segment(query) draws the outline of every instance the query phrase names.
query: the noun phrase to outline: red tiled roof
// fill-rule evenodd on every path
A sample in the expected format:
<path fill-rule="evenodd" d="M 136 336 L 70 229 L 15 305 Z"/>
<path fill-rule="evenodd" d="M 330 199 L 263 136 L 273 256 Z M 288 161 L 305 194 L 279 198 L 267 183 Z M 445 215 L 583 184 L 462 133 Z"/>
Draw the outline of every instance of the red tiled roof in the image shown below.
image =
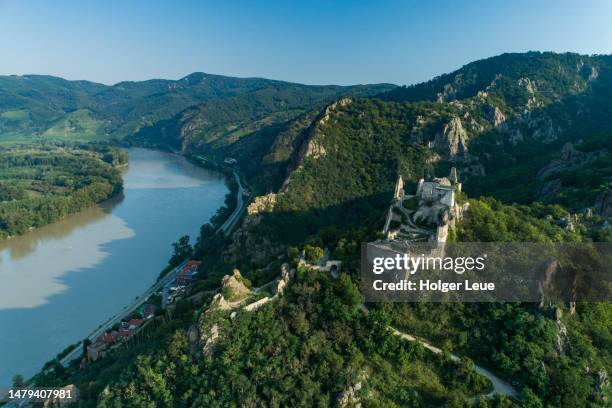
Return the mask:
<path fill-rule="evenodd" d="M 132 319 L 127 323 L 131 326 L 137 326 L 141 325 L 144 321 L 143 319 Z"/>
<path fill-rule="evenodd" d="M 106 332 L 99 336 L 96 340 L 96 341 L 100 341 L 111 344 L 112 343 L 116 342 L 117 338 L 117 333 L 118 332 L 114 331 L 110 333 Z"/>

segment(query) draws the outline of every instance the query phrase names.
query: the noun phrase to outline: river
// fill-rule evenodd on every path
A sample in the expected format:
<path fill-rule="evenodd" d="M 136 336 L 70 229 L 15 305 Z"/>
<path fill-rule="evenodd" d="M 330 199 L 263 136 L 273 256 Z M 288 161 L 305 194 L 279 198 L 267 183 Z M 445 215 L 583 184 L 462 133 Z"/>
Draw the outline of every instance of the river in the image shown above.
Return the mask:
<path fill-rule="evenodd" d="M 201 224 L 207 222 L 223 204 L 227 190 L 222 176 L 193 165 L 180 156 L 153 150 L 134 148 L 129 150 L 130 165 L 124 170 L 124 193 L 120 196 L 57 222 L 12 239 L 0 242 L 0 387 L 10 385 L 12 377 L 18 373 L 28 378 L 68 345 L 79 341 L 153 284 L 159 273 L 166 265 L 172 251 L 171 244 L 184 234 L 189 234 L 194 242 Z"/>

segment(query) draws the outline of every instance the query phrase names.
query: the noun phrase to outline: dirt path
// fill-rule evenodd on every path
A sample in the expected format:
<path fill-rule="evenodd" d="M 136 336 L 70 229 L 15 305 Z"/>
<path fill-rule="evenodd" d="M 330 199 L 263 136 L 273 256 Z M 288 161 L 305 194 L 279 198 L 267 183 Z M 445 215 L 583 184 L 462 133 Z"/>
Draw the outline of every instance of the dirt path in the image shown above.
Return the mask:
<path fill-rule="evenodd" d="M 519 393 L 514 387 L 488 370 L 474 363 L 474 371 L 490 380 L 493 386 L 494 391 L 487 395 L 487 397 L 491 397 L 496 393 L 512 398 L 518 398 Z M 408 341 L 417 342 L 421 343 L 425 348 L 436 354 L 441 354 L 443 351 L 421 339 L 409 334 L 401 332 L 394 328 L 391 328 L 393 334 L 398 336 Z M 460 357 L 451 353 L 450 355 L 452 360 L 457 362 L 462 361 Z"/>

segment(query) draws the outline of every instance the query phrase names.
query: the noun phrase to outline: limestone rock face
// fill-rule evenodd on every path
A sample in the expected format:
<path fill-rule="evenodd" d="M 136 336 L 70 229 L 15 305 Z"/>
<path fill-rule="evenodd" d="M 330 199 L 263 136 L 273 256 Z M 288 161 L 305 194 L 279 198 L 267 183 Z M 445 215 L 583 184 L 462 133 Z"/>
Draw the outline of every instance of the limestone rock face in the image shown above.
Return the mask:
<path fill-rule="evenodd" d="M 362 387 L 361 381 L 353 386 L 347 387 L 340 395 L 338 399 L 338 406 L 344 408 L 358 408 L 362 407 L 358 394 Z"/>
<path fill-rule="evenodd" d="M 262 212 L 271 212 L 276 204 L 277 198 L 277 194 L 273 193 L 270 193 L 263 196 L 259 196 L 254 199 L 252 203 L 247 206 L 247 215 L 252 216 Z"/>
<path fill-rule="evenodd" d="M 311 157 L 316 158 L 324 156 L 326 153 L 324 146 L 313 138 L 308 141 L 305 145 L 305 149 L 301 155 L 303 157 Z"/>
<path fill-rule="evenodd" d="M 443 91 L 437 94 L 437 102 L 441 102 L 440 103 L 448 101 L 453 99 L 456 98 L 457 92 L 456 88 L 451 84 L 447 84 L 445 85 L 444 86 Z M 455 82 L 457 82 L 457 78 L 456 77 Z"/>
<path fill-rule="evenodd" d="M 597 390 L 601 395 L 601 398 L 605 401 L 606 401 L 605 392 L 609 386 L 610 384 L 610 380 L 609 380 L 607 372 L 605 368 L 602 368 L 597 372 L 595 386 Z"/>
<path fill-rule="evenodd" d="M 333 102 L 326 107 L 323 113 L 323 114 L 319 120 L 318 123 L 320 125 L 324 124 L 329 120 L 332 113 L 338 106 L 343 107 L 348 105 L 352 103 L 352 99 L 344 97 L 334 102 Z"/>
<path fill-rule="evenodd" d="M 453 158 L 459 154 L 467 152 L 467 147 L 468 135 L 463 126 L 460 117 L 455 117 L 443 127 L 441 131 L 436 134 L 434 144 L 438 151 L 447 158 Z"/>
<path fill-rule="evenodd" d="M 503 124 L 506 120 L 505 116 L 499 107 L 494 105 L 486 105 L 487 113 L 489 121 L 493 124 L 494 127 L 498 127 Z"/>
<path fill-rule="evenodd" d="M 319 133 L 321 132 L 322 128 L 330 119 L 337 108 L 346 106 L 352 103 L 351 98 L 342 98 L 328 105 L 319 116 L 306 139 L 302 144 L 297 155 L 297 163 L 300 163 L 306 157 L 317 158 L 325 156 L 326 150 L 320 141 L 320 137 Z"/>
<path fill-rule="evenodd" d="M 543 116 L 536 119 L 531 119 L 527 122 L 529 129 L 533 130 L 533 137 L 545 143 L 549 143 L 555 141 L 558 137 L 562 130 L 559 126 L 555 126 L 551 118 L 547 116 Z"/>
<path fill-rule="evenodd" d="M 281 276 L 276 280 L 274 289 L 275 295 L 281 296 L 284 292 L 285 289 L 290 279 L 290 273 L 289 266 L 287 263 L 283 263 L 281 267 Z"/>
<path fill-rule="evenodd" d="M 234 269 L 233 275 L 225 275 L 222 280 L 221 293 L 217 293 L 212 300 L 210 310 L 218 309 L 219 310 L 231 310 L 240 307 L 247 297 L 252 294 L 252 291 L 244 285 L 239 269 Z"/>
<path fill-rule="evenodd" d="M 536 94 L 538 90 L 537 87 L 536 82 L 527 77 L 523 77 L 518 80 L 518 85 L 525 88 L 525 89 L 529 95 L 526 108 L 529 110 L 542 106 L 542 102 L 537 99 Z"/>
<path fill-rule="evenodd" d="M 214 295 L 211 304 L 211 309 L 229 310 L 232 308 L 229 302 L 227 302 L 221 293 L 219 293 Z"/>
<path fill-rule="evenodd" d="M 232 294 L 232 298 L 225 300 L 232 301 L 236 299 L 241 299 L 247 296 L 251 293 L 251 290 L 244 285 L 241 280 L 242 276 L 238 269 L 234 269 L 232 276 L 226 274 L 222 280 L 222 286 L 223 290 L 229 289 Z"/>
<path fill-rule="evenodd" d="M 203 349 L 203 354 L 206 356 L 211 356 L 214 352 L 215 346 L 219 338 L 219 326 L 215 323 L 211 328 L 209 332 L 203 334 L 201 341 L 204 344 Z"/>
<path fill-rule="evenodd" d="M 466 202 L 461 205 L 456 205 L 455 208 L 455 218 L 457 221 L 461 221 L 465 218 L 469 211 L 470 206 L 470 202 Z"/>
<path fill-rule="evenodd" d="M 557 321 L 558 332 L 555 338 L 554 345 L 556 351 L 561 355 L 566 354 L 569 349 L 570 345 L 569 338 L 566 326 L 560 321 Z"/>

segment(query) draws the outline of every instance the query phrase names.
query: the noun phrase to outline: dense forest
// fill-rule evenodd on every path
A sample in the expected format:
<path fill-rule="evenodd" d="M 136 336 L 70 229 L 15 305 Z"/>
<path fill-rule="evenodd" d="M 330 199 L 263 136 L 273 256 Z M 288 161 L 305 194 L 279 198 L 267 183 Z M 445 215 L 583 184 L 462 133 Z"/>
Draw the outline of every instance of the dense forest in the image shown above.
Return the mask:
<path fill-rule="evenodd" d="M 85 146 L 81 148 L 70 147 L 42 148 L 21 148 L 0 150 L 0 238 L 23 233 L 32 228 L 36 228 L 56 221 L 69 214 L 77 212 L 109 198 L 121 192 L 123 184 L 120 173 L 116 166 L 127 164 L 127 152 L 101 146 Z"/>

